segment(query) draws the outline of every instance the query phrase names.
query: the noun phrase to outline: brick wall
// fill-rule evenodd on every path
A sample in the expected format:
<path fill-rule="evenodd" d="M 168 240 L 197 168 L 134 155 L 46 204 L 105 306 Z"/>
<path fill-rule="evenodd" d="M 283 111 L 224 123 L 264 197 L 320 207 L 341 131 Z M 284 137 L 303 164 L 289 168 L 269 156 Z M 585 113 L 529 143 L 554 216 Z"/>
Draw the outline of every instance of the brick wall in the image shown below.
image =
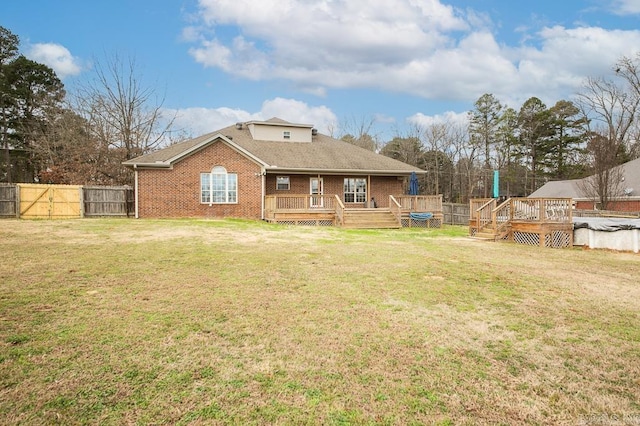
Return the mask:
<path fill-rule="evenodd" d="M 289 194 L 310 194 L 310 178 L 318 175 L 288 175 L 284 173 L 275 175 L 268 175 L 266 182 L 266 195 Z M 395 196 L 403 194 L 403 180 L 394 176 L 390 177 L 384 177 L 372 176 L 369 190 L 369 199 L 374 196 L 378 207 L 388 207 L 390 194 Z M 323 178 L 324 190 L 324 195 L 332 195 L 337 194 L 344 202 L 344 178 L 353 176 L 340 175 L 334 176 L 320 176 Z M 290 190 L 276 190 L 276 176 L 289 176 L 290 180 Z M 364 207 L 364 203 L 348 203 L 347 207 Z"/>
<path fill-rule="evenodd" d="M 640 200 L 625 200 L 623 201 L 613 201 L 608 203 L 607 210 L 611 211 L 630 212 L 640 212 Z M 576 204 L 576 209 L 593 210 L 597 203 L 590 201 L 577 201 Z"/>
<path fill-rule="evenodd" d="M 138 199 L 139 217 L 231 217 L 261 219 L 261 177 L 256 175 L 261 171 L 259 166 L 219 140 L 200 151 L 176 163 L 172 170 L 152 169 L 138 171 Z M 238 173 L 238 202 L 234 204 L 200 204 L 200 173 L 210 172 L 215 165 L 225 167 L 228 173 Z"/>

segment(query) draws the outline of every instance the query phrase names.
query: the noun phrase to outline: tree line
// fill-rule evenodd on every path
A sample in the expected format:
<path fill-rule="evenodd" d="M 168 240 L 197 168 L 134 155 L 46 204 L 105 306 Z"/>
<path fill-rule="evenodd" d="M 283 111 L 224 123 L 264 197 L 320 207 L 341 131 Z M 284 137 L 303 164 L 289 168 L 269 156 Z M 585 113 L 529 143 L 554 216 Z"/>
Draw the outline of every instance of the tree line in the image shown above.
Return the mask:
<path fill-rule="evenodd" d="M 447 202 L 465 202 L 474 197 L 491 197 L 494 171 L 498 171 L 501 178 L 501 196 L 527 196 L 549 180 L 573 179 L 594 176 L 584 182 L 583 191 L 604 204 L 621 194 L 620 177 L 615 166 L 639 157 L 640 53 L 633 57 L 622 57 L 607 76 L 587 77 L 576 97 L 547 106 L 537 97 L 530 97 L 516 110 L 489 93 L 480 96 L 467 116 L 466 124 L 451 121 L 422 125 L 415 124 L 382 143 L 373 131 L 375 121 L 353 121 L 331 131 L 333 136 L 413 165 L 427 171 L 421 182 L 421 193 L 442 194 Z M 19 38 L 9 30 L 0 26 L 0 175 L 0 182 L 29 182 L 110 185 L 132 184 L 133 175 L 120 163 L 174 141 L 172 130 L 173 118 L 162 116 L 163 100 L 151 89 L 142 85 L 134 61 L 111 56 L 104 64 L 96 62 L 93 80 L 76 88 L 72 96 L 66 93 L 64 86 L 51 68 L 28 59 L 19 52 Z"/>
<path fill-rule="evenodd" d="M 537 97 L 528 98 L 517 110 L 508 106 L 489 93 L 481 95 L 467 114 L 466 123 L 447 121 L 423 126 L 416 124 L 405 134 L 397 135 L 385 143 L 379 143 L 376 137 L 371 135 L 372 124 L 355 126 L 356 134 L 348 133 L 342 139 L 413 165 L 427 171 L 421 182 L 421 192 L 431 194 L 443 194 L 445 201 L 466 202 L 471 198 L 493 197 L 493 174 L 498 170 L 500 178 L 500 197 L 527 196 L 551 180 L 579 179 L 582 192 L 605 207 L 609 202 L 623 194 L 624 186 L 619 165 L 640 157 L 640 53 L 633 58 L 623 57 L 614 65 L 609 76 L 587 77 L 573 100 L 560 100 L 548 107 Z"/>
<path fill-rule="evenodd" d="M 72 96 L 68 95 L 62 82 L 51 68 L 26 58 L 19 50 L 19 37 L 0 25 L 0 147 L 2 154 L 0 165 L 0 182 L 32 182 L 95 185 L 123 185 L 132 183 L 132 173 L 122 166 L 122 162 L 152 150 L 168 137 L 173 119 L 162 115 L 162 99 L 157 98 L 155 90 L 142 86 L 134 60 L 123 60 L 117 56 L 110 57 L 105 64 L 96 63 L 92 81 L 78 87 Z"/>

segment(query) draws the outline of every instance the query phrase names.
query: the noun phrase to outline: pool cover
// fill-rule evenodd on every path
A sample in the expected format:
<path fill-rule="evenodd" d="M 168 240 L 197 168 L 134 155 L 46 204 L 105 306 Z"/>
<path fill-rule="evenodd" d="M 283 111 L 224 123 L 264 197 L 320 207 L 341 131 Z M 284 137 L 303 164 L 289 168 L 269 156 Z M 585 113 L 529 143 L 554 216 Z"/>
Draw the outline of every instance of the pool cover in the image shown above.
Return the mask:
<path fill-rule="evenodd" d="M 640 229 L 640 219 L 624 218 L 602 218 L 580 217 L 573 217 L 574 229 L 578 229 L 585 228 L 599 231 L 612 232 L 622 230 L 627 230 Z"/>

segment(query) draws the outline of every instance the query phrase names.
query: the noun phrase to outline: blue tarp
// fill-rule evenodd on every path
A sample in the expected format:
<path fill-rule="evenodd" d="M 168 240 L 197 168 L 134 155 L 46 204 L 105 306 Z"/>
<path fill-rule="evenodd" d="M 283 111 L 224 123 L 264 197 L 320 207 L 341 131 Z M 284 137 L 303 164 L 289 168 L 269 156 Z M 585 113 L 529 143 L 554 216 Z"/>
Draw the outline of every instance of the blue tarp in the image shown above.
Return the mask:
<path fill-rule="evenodd" d="M 410 218 L 414 220 L 423 221 L 425 221 L 432 218 L 434 214 L 430 213 L 410 213 Z"/>

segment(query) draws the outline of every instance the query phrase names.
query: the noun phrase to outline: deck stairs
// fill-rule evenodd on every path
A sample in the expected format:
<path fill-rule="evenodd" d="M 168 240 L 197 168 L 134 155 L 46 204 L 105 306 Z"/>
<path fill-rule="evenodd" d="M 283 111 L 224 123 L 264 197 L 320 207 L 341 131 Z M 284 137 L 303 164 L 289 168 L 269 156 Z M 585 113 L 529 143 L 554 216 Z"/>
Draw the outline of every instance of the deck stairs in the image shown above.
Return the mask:
<path fill-rule="evenodd" d="M 509 234 L 509 227 L 504 227 L 500 230 L 496 230 L 492 222 L 488 224 L 477 231 L 473 237 L 476 239 L 495 241 L 498 241 L 506 238 Z"/>
<path fill-rule="evenodd" d="M 470 225 L 474 226 L 476 230 L 472 238 L 493 241 L 498 241 L 508 237 L 511 229 L 511 221 L 509 215 L 512 201 L 508 200 L 498 206 L 495 200 L 490 200 L 476 211 L 476 216 L 470 220 Z"/>
<path fill-rule="evenodd" d="M 394 229 L 401 228 L 401 225 L 394 214 L 388 209 L 379 208 L 375 209 L 353 209 L 345 210 L 343 228 L 362 229 Z"/>

